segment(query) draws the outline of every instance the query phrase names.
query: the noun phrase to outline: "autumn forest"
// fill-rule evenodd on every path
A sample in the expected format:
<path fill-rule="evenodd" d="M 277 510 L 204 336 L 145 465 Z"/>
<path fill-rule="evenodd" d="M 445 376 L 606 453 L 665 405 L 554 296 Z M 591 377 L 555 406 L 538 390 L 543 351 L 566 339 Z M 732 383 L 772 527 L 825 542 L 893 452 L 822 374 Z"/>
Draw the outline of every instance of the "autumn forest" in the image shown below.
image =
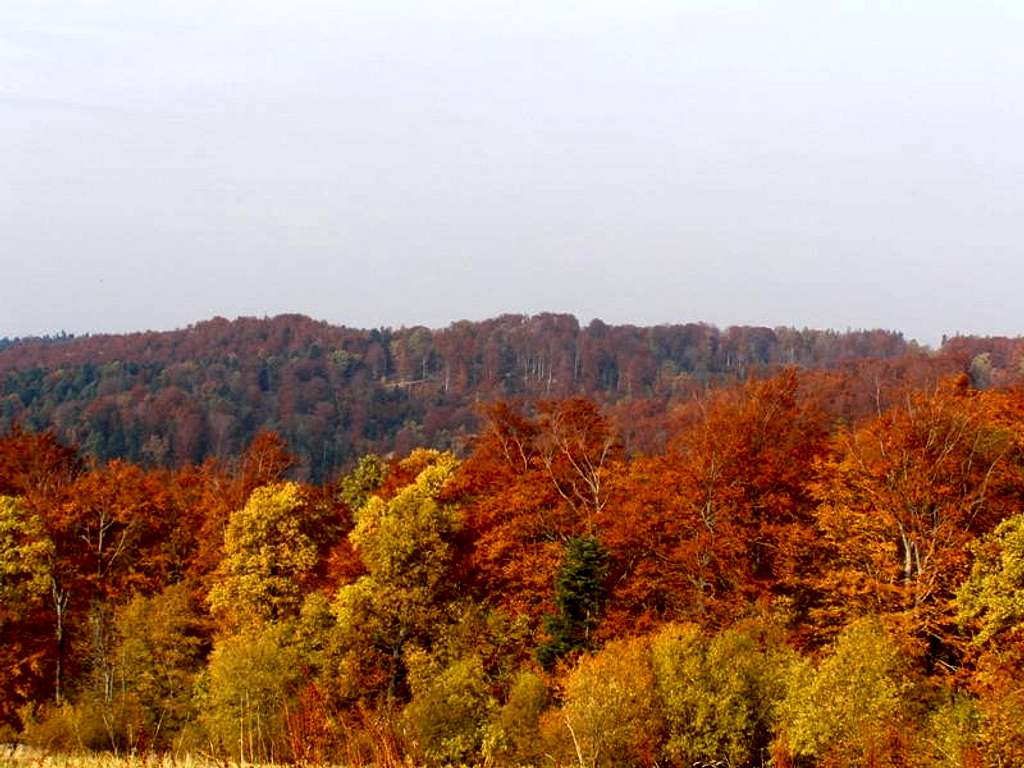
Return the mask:
<path fill-rule="evenodd" d="M 0 340 L 0 739 L 52 752 L 195 755 L 212 761 L 391 766 L 579 766 L 980 768 L 1024 765 L 1024 340 L 955 336 L 933 351 L 891 332 L 588 324 L 567 315 L 508 316 L 440 329 L 354 330 L 295 316 L 207 321 L 177 332 Z"/>

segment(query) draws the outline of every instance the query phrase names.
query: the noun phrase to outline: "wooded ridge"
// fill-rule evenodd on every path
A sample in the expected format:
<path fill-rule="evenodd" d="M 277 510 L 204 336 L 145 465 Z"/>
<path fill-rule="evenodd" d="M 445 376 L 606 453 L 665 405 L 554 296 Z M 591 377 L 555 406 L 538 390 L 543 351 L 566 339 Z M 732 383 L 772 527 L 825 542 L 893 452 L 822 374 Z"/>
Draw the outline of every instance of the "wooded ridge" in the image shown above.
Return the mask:
<path fill-rule="evenodd" d="M 174 466 L 239 455 L 261 429 L 278 431 L 298 460 L 300 476 L 319 482 L 365 453 L 407 452 L 416 445 L 456 450 L 479 426 L 473 405 L 480 400 L 588 396 L 604 404 L 647 401 L 649 411 L 689 398 L 709 387 L 771 373 L 786 365 L 836 370 L 867 360 L 946 374 L 964 370 L 979 351 L 996 351 L 995 367 L 1006 370 L 1018 347 L 1006 340 L 953 340 L 936 355 L 905 341 L 899 333 L 880 331 L 845 332 L 737 327 L 721 330 L 706 324 L 644 327 L 607 325 L 596 319 L 584 328 L 570 315 L 543 314 L 534 316 L 508 315 L 481 322 L 459 322 L 439 331 L 422 328 L 362 330 L 333 326 L 297 315 L 202 322 L 178 331 L 0 341 L 0 431 L 19 423 L 34 430 L 52 430 L 99 460 L 122 458 L 149 466 Z"/>

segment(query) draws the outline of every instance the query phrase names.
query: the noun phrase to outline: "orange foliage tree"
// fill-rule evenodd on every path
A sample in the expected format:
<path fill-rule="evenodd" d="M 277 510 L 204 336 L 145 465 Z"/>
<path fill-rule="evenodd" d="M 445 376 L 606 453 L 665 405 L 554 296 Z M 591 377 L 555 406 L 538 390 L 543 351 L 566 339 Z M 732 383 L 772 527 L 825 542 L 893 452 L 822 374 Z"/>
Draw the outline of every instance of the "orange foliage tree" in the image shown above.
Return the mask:
<path fill-rule="evenodd" d="M 827 416 L 801 390 L 798 373 L 790 370 L 774 378 L 715 393 L 690 405 L 679 416 L 681 425 L 666 454 L 635 460 L 614 478 L 615 506 L 599 517 L 603 537 L 615 559 L 610 611 L 617 618 L 603 629 L 614 634 L 639 621 L 643 624 L 684 617 L 712 620 L 730 615 L 739 602 L 777 593 L 798 599 L 801 593 L 801 576 L 812 553 L 812 504 L 804 482 L 827 440 Z"/>
<path fill-rule="evenodd" d="M 969 388 L 965 377 L 947 381 L 932 393 L 917 393 L 857 431 L 844 430 L 835 436 L 830 453 L 819 465 L 813 491 L 818 503 L 817 522 L 828 549 L 829 566 L 820 576 L 823 603 L 815 619 L 824 629 L 859 613 L 878 612 L 906 634 L 926 643 L 930 660 L 941 660 L 941 651 L 956 635 L 954 594 L 970 569 L 968 543 L 1019 509 L 1021 474 L 1020 409 L 1020 395 L 978 392 Z"/>
<path fill-rule="evenodd" d="M 474 541 L 467 565 L 467 576 L 483 591 L 511 610 L 537 618 L 550 607 L 553 581 L 571 537 L 595 532 L 609 502 L 608 479 L 621 459 L 621 449 L 607 421 L 592 402 L 579 398 L 565 401 L 541 403 L 534 417 L 502 402 L 483 409 L 487 424 L 468 459 L 447 493 L 464 501 L 467 531 Z"/>

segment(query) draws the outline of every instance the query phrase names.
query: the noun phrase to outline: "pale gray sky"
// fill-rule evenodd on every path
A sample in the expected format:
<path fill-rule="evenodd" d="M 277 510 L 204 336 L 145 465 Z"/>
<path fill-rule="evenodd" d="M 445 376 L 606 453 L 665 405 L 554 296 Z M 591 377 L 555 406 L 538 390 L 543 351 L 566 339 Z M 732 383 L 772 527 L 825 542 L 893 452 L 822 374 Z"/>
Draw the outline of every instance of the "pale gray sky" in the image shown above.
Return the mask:
<path fill-rule="evenodd" d="M 945 331 L 1024 334 L 1024 2 L 767 2 L 627 1 L 414 2 L 318 0 L 1 0 L 0 16 L 0 335 L 164 329 L 211 317 L 296 312 L 355 326 L 445 324 L 508 312 L 565 311 L 612 321 L 896 328 L 931 344 Z"/>

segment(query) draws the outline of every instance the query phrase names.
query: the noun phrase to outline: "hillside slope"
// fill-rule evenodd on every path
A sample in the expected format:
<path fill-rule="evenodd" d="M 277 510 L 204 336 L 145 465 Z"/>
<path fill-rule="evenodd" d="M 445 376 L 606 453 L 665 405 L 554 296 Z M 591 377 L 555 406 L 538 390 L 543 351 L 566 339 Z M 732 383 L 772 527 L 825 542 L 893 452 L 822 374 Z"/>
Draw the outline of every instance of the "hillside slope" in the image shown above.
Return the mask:
<path fill-rule="evenodd" d="M 334 326 L 299 315 L 229 320 L 217 318 L 176 331 L 1 341 L 0 346 L 0 432 L 20 423 L 34 430 L 52 429 L 100 460 L 121 457 L 151 465 L 176 464 L 237 455 L 260 429 L 278 430 L 301 461 L 303 476 L 322 480 L 363 452 L 403 451 L 414 445 L 457 446 L 476 428 L 475 402 L 497 398 L 558 398 L 581 393 L 607 404 L 650 399 L 660 406 L 715 384 L 761 374 L 785 365 L 829 369 L 865 360 L 923 360 L 928 354 L 896 333 L 880 330 L 847 332 L 736 327 L 723 330 L 704 324 L 645 327 L 607 325 L 597 319 L 583 328 L 572 315 L 544 314 L 534 316 L 508 315 L 480 322 L 460 321 L 438 331 L 422 327 L 365 330 Z M 947 371 L 962 367 L 963 354 L 938 366 Z"/>

